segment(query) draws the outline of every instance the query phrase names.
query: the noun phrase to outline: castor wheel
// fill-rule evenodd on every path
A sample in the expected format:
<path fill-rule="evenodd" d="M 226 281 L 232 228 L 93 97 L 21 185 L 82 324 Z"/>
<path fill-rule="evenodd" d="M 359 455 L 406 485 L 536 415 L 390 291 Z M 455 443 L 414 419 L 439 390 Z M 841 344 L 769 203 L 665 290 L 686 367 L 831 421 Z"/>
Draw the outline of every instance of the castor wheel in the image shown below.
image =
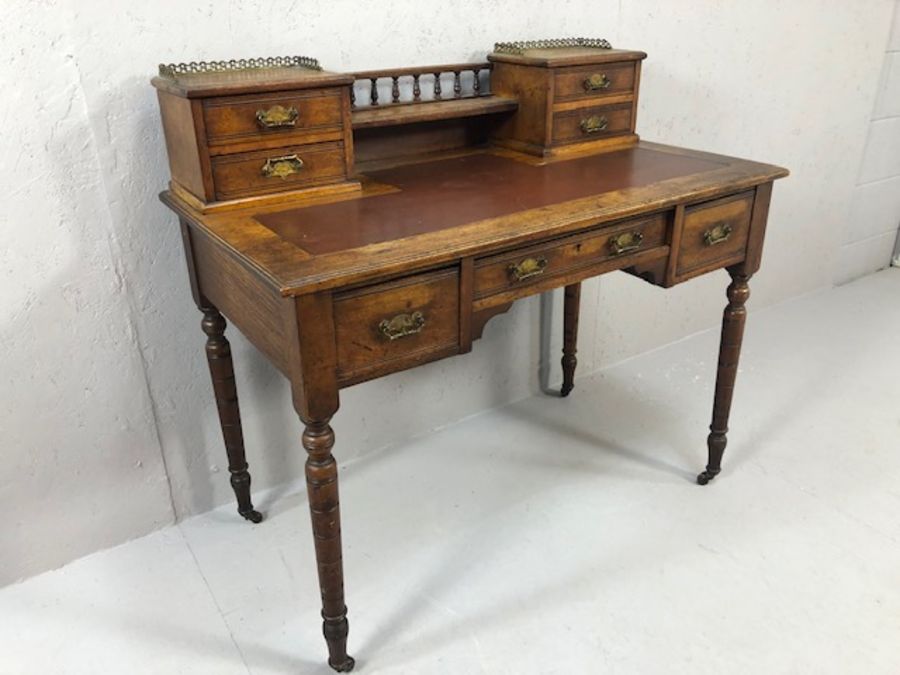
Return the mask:
<path fill-rule="evenodd" d="M 709 470 L 705 470 L 697 476 L 697 483 L 700 485 L 705 485 L 714 479 L 719 472 L 717 471 L 714 472 Z"/>
<path fill-rule="evenodd" d="M 263 519 L 263 514 L 258 511 L 254 509 L 251 509 L 247 511 L 239 511 L 240 515 L 247 520 L 255 524 L 260 523 Z"/>
<path fill-rule="evenodd" d="M 351 656 L 347 656 L 345 661 L 340 664 L 335 664 L 329 660 L 329 666 L 334 670 L 338 672 L 348 672 L 352 671 L 355 665 L 355 661 Z"/>

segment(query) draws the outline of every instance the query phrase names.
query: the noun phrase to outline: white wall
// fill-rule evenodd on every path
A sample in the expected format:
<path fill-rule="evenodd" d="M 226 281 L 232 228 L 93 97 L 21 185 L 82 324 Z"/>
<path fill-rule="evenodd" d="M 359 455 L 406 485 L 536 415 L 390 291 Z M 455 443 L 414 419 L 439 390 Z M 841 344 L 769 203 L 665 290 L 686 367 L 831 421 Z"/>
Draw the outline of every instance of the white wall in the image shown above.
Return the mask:
<path fill-rule="evenodd" d="M 551 12 L 537 0 L 363 3 L 338 0 L 284 3 L 168 1 L 119 3 L 6 1 L 0 15 L 2 98 L 0 105 L 3 207 L 0 312 L 3 388 L 0 397 L 0 514 L 0 583 L 34 573 L 232 499 L 203 352 L 198 313 L 190 300 L 176 223 L 155 198 L 168 179 L 154 92 L 148 84 L 158 62 L 301 53 L 316 56 L 330 69 L 344 70 L 482 59 L 494 41 L 587 34 L 606 37 L 615 45 L 646 50 L 638 131 L 647 138 L 787 165 L 794 174 L 776 186 L 764 266 L 754 284 L 753 309 L 831 284 L 856 180 L 890 23 L 891 0 L 728 3 L 710 0 L 559 0 Z M 538 390 L 541 314 L 552 320 L 551 374 L 556 381 L 561 328 L 558 295 L 520 302 L 508 315 L 493 320 L 473 353 L 346 390 L 336 419 L 337 453 L 341 461 Z M 719 322 L 727 277 L 720 273 L 665 292 L 620 274 L 585 284 L 580 339 L 580 375 Z M 256 489 L 300 477 L 304 457 L 286 383 L 240 335 L 231 330 L 251 469 Z M 697 429 L 699 466 L 704 433 Z"/>
<path fill-rule="evenodd" d="M 835 282 L 840 284 L 865 275 L 889 265 L 898 239 L 900 224 L 900 0 L 895 3 L 892 31 L 884 55 L 877 95 L 873 108 L 864 154 L 859 165 L 856 187 L 853 194 L 850 215 L 846 221 L 838 265 L 835 271 Z"/>

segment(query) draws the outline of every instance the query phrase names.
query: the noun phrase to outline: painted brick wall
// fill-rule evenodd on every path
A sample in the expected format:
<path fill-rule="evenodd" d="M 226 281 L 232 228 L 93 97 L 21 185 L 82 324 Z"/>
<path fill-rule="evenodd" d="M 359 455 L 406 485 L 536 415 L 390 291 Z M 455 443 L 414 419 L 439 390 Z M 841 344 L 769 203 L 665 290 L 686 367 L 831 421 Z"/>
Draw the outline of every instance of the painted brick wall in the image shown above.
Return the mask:
<path fill-rule="evenodd" d="M 845 229 L 835 278 L 836 284 L 844 283 L 890 265 L 896 246 L 900 246 L 898 231 L 900 227 L 900 2 L 896 2 L 891 33 L 884 57 L 877 97 L 873 108 L 864 155 L 860 164 L 857 185 L 853 195 L 851 210 Z"/>

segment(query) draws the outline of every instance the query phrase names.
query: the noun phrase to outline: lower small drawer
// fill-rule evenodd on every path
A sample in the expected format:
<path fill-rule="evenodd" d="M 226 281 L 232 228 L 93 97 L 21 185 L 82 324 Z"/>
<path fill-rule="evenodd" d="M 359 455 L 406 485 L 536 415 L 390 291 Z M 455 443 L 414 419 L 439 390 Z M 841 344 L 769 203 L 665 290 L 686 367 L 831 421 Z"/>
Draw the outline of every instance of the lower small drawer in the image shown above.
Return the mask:
<path fill-rule="evenodd" d="M 340 294 L 334 300 L 334 316 L 336 335 L 338 380 L 345 385 L 404 369 L 459 352 L 459 274 L 455 268 L 405 278 Z"/>
<path fill-rule="evenodd" d="M 625 134 L 631 132 L 632 112 L 632 103 L 627 103 L 618 105 L 604 106 L 591 106 L 570 111 L 554 113 L 553 121 L 552 142 L 556 145 L 590 141 L 607 137 Z"/>
<path fill-rule="evenodd" d="M 748 240 L 754 194 L 753 190 L 743 193 L 687 207 L 685 211 L 682 233 L 677 252 L 676 278 L 698 270 L 705 270 L 738 262 L 743 258 Z"/>
<path fill-rule="evenodd" d="M 276 149 L 217 156 L 212 159 L 212 170 L 216 196 L 220 200 L 260 194 L 279 192 L 340 181 L 346 177 L 345 156 L 342 142 L 328 142 L 309 145 L 293 146 Z"/>

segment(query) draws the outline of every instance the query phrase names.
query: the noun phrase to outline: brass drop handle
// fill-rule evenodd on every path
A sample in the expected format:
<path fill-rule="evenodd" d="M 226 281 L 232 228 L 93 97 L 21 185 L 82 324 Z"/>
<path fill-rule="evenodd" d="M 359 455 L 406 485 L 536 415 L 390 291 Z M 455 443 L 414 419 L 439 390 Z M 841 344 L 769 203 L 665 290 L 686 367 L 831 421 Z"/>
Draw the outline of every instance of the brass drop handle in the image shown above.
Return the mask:
<path fill-rule="evenodd" d="M 546 257 L 528 257 L 518 263 L 513 263 L 508 266 L 508 271 L 513 280 L 517 282 L 543 274 L 548 264 Z"/>
<path fill-rule="evenodd" d="M 638 231 L 624 232 L 610 238 L 609 243 L 612 255 L 620 255 L 637 250 L 641 247 L 644 237 L 642 233 Z"/>
<path fill-rule="evenodd" d="M 378 328 L 381 333 L 391 341 L 421 332 L 426 323 L 425 318 L 421 311 L 416 311 L 410 314 L 402 313 L 390 319 L 384 319 L 379 323 Z"/>
<path fill-rule="evenodd" d="M 269 178 L 274 177 L 285 179 L 290 175 L 299 173 L 305 164 L 296 154 L 279 157 L 268 158 L 262 167 L 261 171 L 262 175 Z"/>
<path fill-rule="evenodd" d="M 586 92 L 606 89 L 610 87 L 612 83 L 605 73 L 596 73 L 583 80 L 583 86 Z"/>
<path fill-rule="evenodd" d="M 256 118 L 257 122 L 262 128 L 268 128 L 295 127 L 299 116 L 299 111 L 292 106 L 286 108 L 280 105 L 275 105 L 266 110 L 261 109 L 256 111 Z"/>
<path fill-rule="evenodd" d="M 592 134 L 600 132 L 606 129 L 608 125 L 608 121 L 607 117 L 603 116 L 592 115 L 592 116 L 582 119 L 580 125 L 582 132 L 586 134 Z"/>
<path fill-rule="evenodd" d="M 727 223 L 719 223 L 703 233 L 703 238 L 705 245 L 710 246 L 722 243 L 728 240 L 732 233 L 733 229 L 731 225 Z"/>

